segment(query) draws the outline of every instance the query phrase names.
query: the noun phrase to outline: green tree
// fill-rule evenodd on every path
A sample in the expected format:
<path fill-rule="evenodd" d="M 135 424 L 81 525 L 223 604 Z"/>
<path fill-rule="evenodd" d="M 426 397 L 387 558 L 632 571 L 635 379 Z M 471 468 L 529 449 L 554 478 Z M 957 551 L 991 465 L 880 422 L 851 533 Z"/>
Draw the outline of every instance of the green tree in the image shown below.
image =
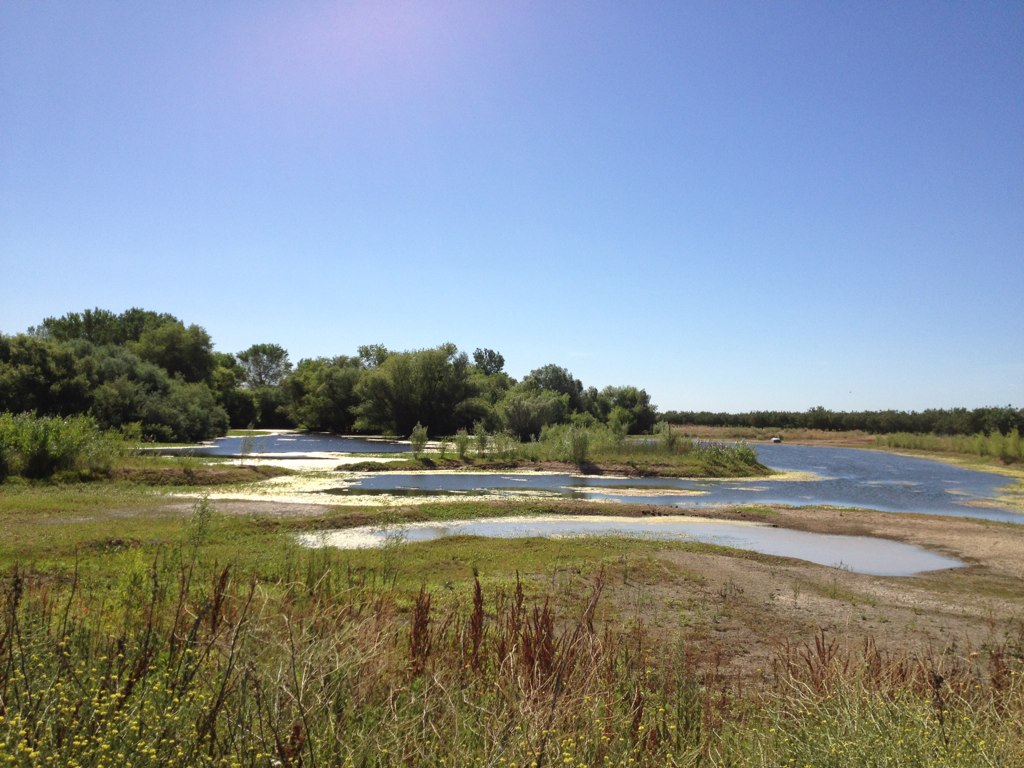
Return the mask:
<path fill-rule="evenodd" d="M 415 457 L 418 458 L 422 453 L 428 441 L 428 435 L 427 428 L 418 422 L 413 428 L 410 435 L 410 443 Z"/>
<path fill-rule="evenodd" d="M 632 386 L 610 386 L 601 391 L 601 397 L 610 404 L 608 423 L 611 424 L 611 414 L 616 413 L 617 408 L 619 412 L 616 418 L 621 422 L 623 417 L 621 411 L 628 415 L 628 432 L 633 434 L 649 432 L 653 427 L 657 418 L 657 410 L 651 403 L 649 394 L 645 390 Z"/>
<path fill-rule="evenodd" d="M 466 428 L 460 428 L 455 435 L 455 446 L 458 458 L 464 461 L 466 458 L 470 444 L 470 436 Z"/>
<path fill-rule="evenodd" d="M 357 353 L 358 357 L 364 367 L 369 368 L 376 368 L 383 364 L 383 363 L 391 353 L 384 344 L 372 344 L 358 346 Z"/>
<path fill-rule="evenodd" d="M 503 372 L 505 361 L 504 357 L 499 353 L 493 350 L 477 348 L 473 354 L 474 365 L 484 374 L 488 376 L 492 376 Z"/>
<path fill-rule="evenodd" d="M 216 364 L 209 335 L 204 329 L 196 325 L 185 326 L 179 321 L 149 327 L 143 331 L 138 341 L 129 346 L 143 359 L 154 363 L 165 369 L 169 374 L 179 376 L 186 382 L 200 382 L 209 380 Z"/>
<path fill-rule="evenodd" d="M 540 391 L 547 391 L 567 395 L 569 412 L 582 410 L 583 387 L 581 381 L 574 378 L 566 368 L 553 364 L 549 364 L 533 370 L 523 379 L 521 386 L 525 388 Z"/>
<path fill-rule="evenodd" d="M 470 383 L 468 358 L 452 344 L 444 344 L 435 348 L 390 354 L 380 365 L 365 372 L 355 390 L 360 402 L 355 408 L 357 429 L 408 434 L 417 422 L 429 424 L 438 434 L 451 434 L 460 426 L 468 425 L 483 407 Z"/>
<path fill-rule="evenodd" d="M 73 312 L 58 318 L 46 318 L 38 328 L 29 328 L 29 334 L 59 341 L 84 340 L 96 345 L 121 345 L 139 340 L 145 330 L 168 324 L 178 324 L 182 322 L 172 315 L 145 310 L 138 308 L 132 308 L 118 315 L 108 310 L 96 308 L 79 313 Z"/>
<path fill-rule="evenodd" d="M 252 389 L 266 387 L 275 387 L 281 384 L 292 368 L 288 353 L 284 348 L 276 344 L 263 343 L 253 345 L 235 356 L 242 373 L 242 385 Z"/>
<path fill-rule="evenodd" d="M 0 336 L 0 411 L 23 412 L 35 412 L 41 415 L 71 415 L 88 411 L 92 384 L 87 371 L 94 349 L 90 343 L 82 341 L 62 342 L 22 334 L 15 336 Z"/>
<path fill-rule="evenodd" d="M 338 433 L 347 433 L 353 430 L 355 419 L 353 409 L 359 403 L 356 388 L 364 371 L 358 359 L 341 356 L 332 359 L 322 358 L 301 360 L 295 370 L 282 384 L 286 411 L 293 422 L 308 429 Z"/>
<path fill-rule="evenodd" d="M 550 391 L 537 391 L 517 389 L 510 392 L 500 403 L 498 409 L 507 430 L 522 440 L 539 436 L 544 426 L 565 421 L 568 416 L 569 406 L 569 398 L 567 394 Z"/>

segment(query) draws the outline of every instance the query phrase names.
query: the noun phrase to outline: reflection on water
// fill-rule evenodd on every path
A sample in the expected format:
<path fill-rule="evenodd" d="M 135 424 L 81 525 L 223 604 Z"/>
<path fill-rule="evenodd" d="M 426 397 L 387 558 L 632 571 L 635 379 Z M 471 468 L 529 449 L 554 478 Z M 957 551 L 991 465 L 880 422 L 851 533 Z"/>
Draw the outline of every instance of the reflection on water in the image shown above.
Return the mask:
<path fill-rule="evenodd" d="M 960 561 L 910 545 L 873 537 L 810 533 L 752 523 L 681 517 L 638 518 L 594 516 L 496 518 L 436 523 L 416 523 L 384 529 L 371 526 L 301 535 L 298 540 L 306 546 L 352 548 L 377 547 L 387 541 L 421 542 L 448 536 L 465 535 L 512 538 L 593 535 L 617 535 L 681 541 L 697 541 L 780 556 L 796 558 L 823 565 L 879 576 L 908 576 L 923 572 L 963 566 Z"/>

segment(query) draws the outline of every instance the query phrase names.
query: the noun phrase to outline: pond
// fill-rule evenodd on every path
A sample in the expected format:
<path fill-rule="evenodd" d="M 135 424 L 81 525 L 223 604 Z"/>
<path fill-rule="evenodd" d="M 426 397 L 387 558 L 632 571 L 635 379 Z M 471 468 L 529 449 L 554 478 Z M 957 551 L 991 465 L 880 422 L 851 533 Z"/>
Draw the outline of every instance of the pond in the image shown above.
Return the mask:
<path fill-rule="evenodd" d="M 254 455 L 264 454 L 271 455 L 287 454 L 289 458 L 301 458 L 310 454 L 333 453 L 401 453 L 410 451 L 409 443 L 379 438 L 345 437 L 325 434 L 305 433 L 281 433 L 251 437 L 250 453 Z M 240 456 L 243 451 L 243 436 L 230 436 L 216 439 L 209 445 L 203 445 L 190 450 L 194 455 L 217 456 Z"/>
<path fill-rule="evenodd" d="M 999 475 L 960 468 L 928 460 L 866 450 L 782 445 L 757 445 L 760 461 L 773 469 L 815 474 L 814 478 L 785 479 L 715 480 L 667 478 L 623 478 L 561 474 L 523 473 L 382 473 L 354 478 L 329 491 L 341 495 L 375 495 L 434 496 L 484 494 L 536 494 L 577 499 L 694 507 L 734 504 L 781 504 L 795 506 L 821 505 L 875 509 L 888 512 L 910 512 L 1024 523 L 1024 516 L 998 504 L 999 490 L 1010 481 Z"/>
<path fill-rule="evenodd" d="M 384 529 L 370 526 L 300 535 L 299 540 L 304 546 L 352 548 L 379 547 L 390 541 L 396 543 L 429 541 L 448 536 L 466 535 L 510 538 L 612 535 L 680 541 L 695 541 L 799 559 L 865 574 L 883 576 L 908 576 L 928 571 L 960 567 L 961 561 L 916 546 L 879 538 L 803 532 L 761 524 L 683 517 L 638 518 L 605 516 L 558 516 L 497 518 L 431 523 L 415 523 Z"/>

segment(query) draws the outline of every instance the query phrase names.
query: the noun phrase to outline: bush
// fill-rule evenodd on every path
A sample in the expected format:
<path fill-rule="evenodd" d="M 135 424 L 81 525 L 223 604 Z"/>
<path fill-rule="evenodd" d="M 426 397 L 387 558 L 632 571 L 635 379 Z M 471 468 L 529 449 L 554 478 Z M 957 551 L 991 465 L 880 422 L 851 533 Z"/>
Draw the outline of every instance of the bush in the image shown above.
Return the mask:
<path fill-rule="evenodd" d="M 679 437 L 677 433 L 673 431 L 671 424 L 666 421 L 660 421 L 656 426 L 654 432 L 658 435 L 664 449 L 670 453 L 675 451 L 679 441 Z"/>
<path fill-rule="evenodd" d="M 474 425 L 474 435 L 477 454 L 482 457 L 486 457 L 488 452 L 489 444 L 489 435 L 482 421 L 477 421 Z"/>
<path fill-rule="evenodd" d="M 454 439 L 457 453 L 459 459 L 464 461 L 468 452 L 470 444 L 470 436 L 468 432 L 465 428 L 461 428 L 457 432 Z"/>
<path fill-rule="evenodd" d="M 582 465 L 586 463 L 588 459 L 590 444 L 590 438 L 589 431 L 585 429 L 576 427 L 572 427 L 568 430 L 566 444 L 566 450 L 569 461 L 578 465 Z"/>
<path fill-rule="evenodd" d="M 105 471 L 109 469 L 114 456 L 123 451 L 124 442 L 120 435 L 101 431 L 94 420 L 89 416 L 61 417 L 38 417 L 33 414 L 6 414 L 0 414 L 0 480 L 10 474 L 33 479 L 49 478 L 58 472 L 73 470 Z"/>
<path fill-rule="evenodd" d="M 427 443 L 428 437 L 427 428 L 418 422 L 413 428 L 409 438 L 414 455 L 417 459 L 423 451 Z"/>

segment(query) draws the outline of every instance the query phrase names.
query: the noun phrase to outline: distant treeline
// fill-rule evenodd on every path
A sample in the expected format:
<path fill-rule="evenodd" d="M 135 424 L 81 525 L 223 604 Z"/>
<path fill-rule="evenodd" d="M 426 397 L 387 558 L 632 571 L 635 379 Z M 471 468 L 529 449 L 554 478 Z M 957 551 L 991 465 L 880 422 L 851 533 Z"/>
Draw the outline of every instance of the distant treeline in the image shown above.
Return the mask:
<path fill-rule="evenodd" d="M 393 351 L 380 344 L 360 346 L 355 354 L 302 360 L 294 367 L 285 348 L 271 343 L 256 344 L 235 354 L 216 352 L 208 332 L 170 315 L 134 308 L 118 314 L 100 308 L 49 319 L 21 334 L 0 336 L 0 412 L 61 416 L 90 415 L 101 428 L 121 428 L 160 441 L 194 441 L 223 434 L 230 427 L 294 427 L 341 433 L 360 432 L 408 435 L 418 422 L 429 429 L 431 435 L 451 435 L 461 428 L 506 431 L 524 440 L 540 434 L 543 427 L 560 423 L 605 424 L 620 434 L 650 432 L 658 416 L 647 392 L 634 386 L 586 387 L 564 368 L 553 363 L 534 369 L 519 382 L 504 371 L 504 356 L 491 349 L 476 349 L 471 357 L 451 343 L 414 351 Z"/>
<path fill-rule="evenodd" d="M 724 413 L 681 411 L 668 411 L 661 417 L 673 424 L 780 429 L 815 429 L 833 431 L 860 430 L 874 434 L 917 433 L 944 435 L 1008 434 L 1014 429 L 1024 434 L 1024 410 L 1010 406 L 1002 407 L 931 409 L 910 412 L 893 410 L 875 411 L 833 411 L 819 406 L 803 412 L 783 411 L 758 411 L 743 413 Z"/>

